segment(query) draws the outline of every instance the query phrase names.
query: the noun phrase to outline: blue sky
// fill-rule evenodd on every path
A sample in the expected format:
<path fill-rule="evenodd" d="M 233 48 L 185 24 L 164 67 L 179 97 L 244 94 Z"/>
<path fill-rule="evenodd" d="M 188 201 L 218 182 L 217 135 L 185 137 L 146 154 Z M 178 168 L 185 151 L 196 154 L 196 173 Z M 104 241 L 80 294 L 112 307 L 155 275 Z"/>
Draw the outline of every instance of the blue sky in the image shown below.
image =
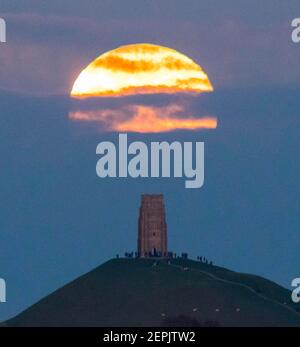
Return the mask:
<path fill-rule="evenodd" d="M 300 206 L 299 201 L 300 147 L 299 124 L 300 46 L 291 42 L 291 20 L 300 16 L 298 1 L 208 1 L 57 1 L 1 0 L 0 17 L 6 18 L 8 31 L 7 43 L 0 46 L 0 156 L 1 160 L 0 185 L 0 277 L 6 278 L 8 289 L 8 302 L 0 305 L 0 320 L 13 315 L 62 285 L 119 253 L 135 249 L 138 211 L 141 193 L 161 192 L 165 194 L 170 248 L 176 251 L 188 251 L 192 256 L 205 255 L 219 265 L 236 270 L 262 275 L 288 287 L 292 279 L 299 276 L 300 249 L 299 226 Z M 184 190 L 184 181 L 170 180 L 100 180 L 95 173 L 96 158 L 95 149 L 100 140 L 117 140 L 117 134 L 98 133 L 70 123 L 67 116 L 71 106 L 67 95 L 76 77 L 83 67 L 100 54 L 121 45 L 138 42 L 147 42 L 169 46 L 190 56 L 204 68 L 215 87 L 215 93 L 194 99 L 194 111 L 206 111 L 218 117 L 219 125 L 217 131 L 147 135 L 130 134 L 129 139 L 199 141 L 205 141 L 205 186 L 199 190 Z M 153 103 L 162 102 L 154 98 Z"/>
<path fill-rule="evenodd" d="M 214 84 L 218 88 L 232 86 L 256 86 L 297 84 L 300 77 L 299 47 L 291 42 L 291 20 L 298 16 L 299 8 L 298 1 L 257 0 L 243 2 L 231 0 L 224 2 L 218 0 L 210 1 L 189 0 L 185 2 L 179 1 L 125 1 L 77 1 L 27 1 L 2 0 L 0 14 L 6 18 L 8 26 L 8 45 L 1 45 L 0 56 L 1 63 L 0 72 L 0 88 L 23 90 L 38 93 L 68 93 L 76 76 L 84 66 L 100 54 L 118 46 L 130 43 L 147 42 L 166 45 L 181 51 L 194 59 L 207 70 Z"/>

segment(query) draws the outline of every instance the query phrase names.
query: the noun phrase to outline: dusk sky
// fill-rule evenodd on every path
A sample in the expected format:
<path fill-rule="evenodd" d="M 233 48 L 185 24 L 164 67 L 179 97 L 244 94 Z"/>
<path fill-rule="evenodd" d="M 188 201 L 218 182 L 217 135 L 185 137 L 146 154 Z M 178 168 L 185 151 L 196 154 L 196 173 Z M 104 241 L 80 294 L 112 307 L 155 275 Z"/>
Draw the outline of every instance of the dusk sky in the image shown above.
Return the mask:
<path fill-rule="evenodd" d="M 7 281 L 7 303 L 0 305 L 0 320 L 13 316 L 59 287 L 116 255 L 136 249 L 138 211 L 141 193 L 163 193 L 165 197 L 170 249 L 176 252 L 187 252 L 193 257 L 204 255 L 218 265 L 234 270 L 261 275 L 289 288 L 293 278 L 299 277 L 300 221 L 300 135 L 299 106 L 300 74 L 300 45 L 291 41 L 291 21 L 300 15 L 299 0 L 228 1 L 212 0 L 179 0 L 76 1 L 1 0 L 0 15 L 7 22 L 7 42 L 0 45 L 0 262 L 0 277 Z M 102 141 L 117 141 L 118 133 L 104 131 L 96 127 L 72 121 L 69 116 L 79 105 L 69 97 L 74 82 L 82 70 L 100 55 L 120 46 L 135 43 L 148 43 L 170 47 L 188 56 L 201 66 L 214 86 L 214 92 L 186 99 L 180 96 L 166 95 L 134 96 L 116 100 L 111 98 L 97 100 L 97 105 L 103 108 L 122 108 L 136 103 L 159 108 L 184 102 L 192 116 L 209 115 L 219 120 L 217 129 L 147 134 L 129 134 L 129 141 L 205 141 L 205 185 L 199 189 L 184 189 L 184 179 L 101 179 L 96 176 L 96 145 Z"/>

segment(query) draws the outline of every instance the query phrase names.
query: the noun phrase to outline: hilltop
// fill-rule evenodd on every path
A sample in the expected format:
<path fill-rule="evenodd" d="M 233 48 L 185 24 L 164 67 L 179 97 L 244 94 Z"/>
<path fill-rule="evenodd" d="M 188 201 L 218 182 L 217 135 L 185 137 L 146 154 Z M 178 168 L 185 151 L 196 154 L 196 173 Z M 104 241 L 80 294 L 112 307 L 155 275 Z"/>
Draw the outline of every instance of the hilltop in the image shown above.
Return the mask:
<path fill-rule="evenodd" d="M 12 319 L 3 324 L 7 326 L 174 326 L 178 325 L 241 326 L 300 326 L 299 306 L 291 303 L 290 296 L 290 291 L 266 279 L 253 275 L 237 273 L 223 268 L 190 260 L 174 259 L 169 261 L 164 260 L 130 259 L 112 259 L 54 292 Z"/>

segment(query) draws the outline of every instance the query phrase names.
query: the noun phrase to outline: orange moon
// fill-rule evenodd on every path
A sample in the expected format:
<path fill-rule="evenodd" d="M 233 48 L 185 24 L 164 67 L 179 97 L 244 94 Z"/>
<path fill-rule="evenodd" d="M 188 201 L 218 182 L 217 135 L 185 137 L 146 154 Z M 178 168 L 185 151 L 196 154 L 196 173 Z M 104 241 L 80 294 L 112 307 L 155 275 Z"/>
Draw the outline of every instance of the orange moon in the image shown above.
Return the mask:
<path fill-rule="evenodd" d="M 161 46 L 150 44 L 134 44 L 120 47 L 101 55 L 88 65 L 79 75 L 74 84 L 71 92 L 71 96 L 80 98 L 91 97 L 107 97 L 116 96 L 116 97 L 129 95 L 165 93 L 170 94 L 183 92 L 196 93 L 209 92 L 213 91 L 213 87 L 207 75 L 200 66 L 187 56 L 173 49 Z"/>

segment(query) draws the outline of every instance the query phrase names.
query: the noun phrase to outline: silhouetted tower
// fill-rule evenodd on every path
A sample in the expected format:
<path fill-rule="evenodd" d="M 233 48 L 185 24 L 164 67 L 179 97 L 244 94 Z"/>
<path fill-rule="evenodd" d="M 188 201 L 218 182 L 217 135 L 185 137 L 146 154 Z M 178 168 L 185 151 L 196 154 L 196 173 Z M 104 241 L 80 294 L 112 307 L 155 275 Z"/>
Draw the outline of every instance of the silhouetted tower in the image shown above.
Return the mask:
<path fill-rule="evenodd" d="M 142 195 L 141 200 L 140 212 L 139 216 L 138 235 L 138 253 L 139 257 L 149 257 L 158 256 L 165 257 L 168 255 L 167 244 L 167 227 L 165 215 L 165 210 L 163 198 L 162 193 L 157 195 Z"/>

